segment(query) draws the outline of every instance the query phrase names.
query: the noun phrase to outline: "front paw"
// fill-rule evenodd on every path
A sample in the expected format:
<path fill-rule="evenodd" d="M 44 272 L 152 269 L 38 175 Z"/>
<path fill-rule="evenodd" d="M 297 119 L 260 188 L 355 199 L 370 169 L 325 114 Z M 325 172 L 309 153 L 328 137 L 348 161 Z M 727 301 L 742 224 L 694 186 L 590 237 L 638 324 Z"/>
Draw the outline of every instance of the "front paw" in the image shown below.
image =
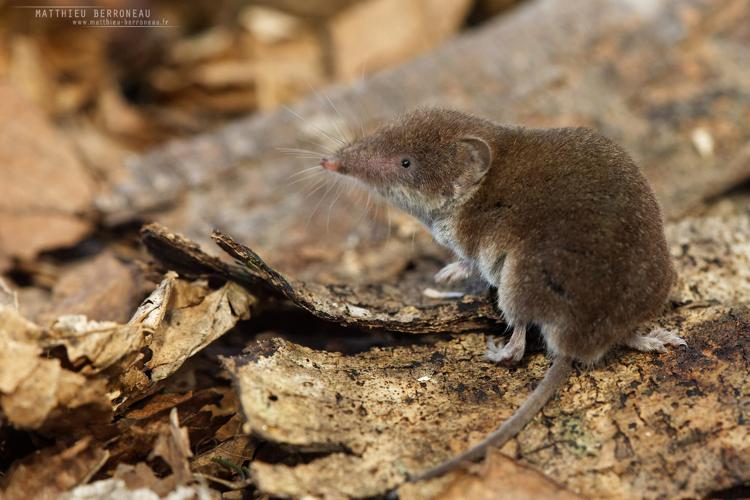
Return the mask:
<path fill-rule="evenodd" d="M 436 283 L 448 283 L 469 278 L 472 274 L 472 265 L 465 261 L 456 261 L 445 266 L 437 273 L 435 275 L 434 279 Z"/>

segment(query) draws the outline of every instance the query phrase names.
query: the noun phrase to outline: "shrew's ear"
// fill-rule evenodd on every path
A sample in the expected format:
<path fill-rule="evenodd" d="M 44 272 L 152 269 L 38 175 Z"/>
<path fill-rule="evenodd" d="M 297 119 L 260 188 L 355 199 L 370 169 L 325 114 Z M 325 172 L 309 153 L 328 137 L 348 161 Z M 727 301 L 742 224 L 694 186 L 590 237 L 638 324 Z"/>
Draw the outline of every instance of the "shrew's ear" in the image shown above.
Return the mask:
<path fill-rule="evenodd" d="M 454 193 L 459 196 L 465 193 L 481 181 L 492 163 L 493 159 L 493 152 L 491 146 L 484 140 L 475 136 L 466 136 L 459 139 L 459 152 L 456 167 L 461 170 L 454 184 Z"/>

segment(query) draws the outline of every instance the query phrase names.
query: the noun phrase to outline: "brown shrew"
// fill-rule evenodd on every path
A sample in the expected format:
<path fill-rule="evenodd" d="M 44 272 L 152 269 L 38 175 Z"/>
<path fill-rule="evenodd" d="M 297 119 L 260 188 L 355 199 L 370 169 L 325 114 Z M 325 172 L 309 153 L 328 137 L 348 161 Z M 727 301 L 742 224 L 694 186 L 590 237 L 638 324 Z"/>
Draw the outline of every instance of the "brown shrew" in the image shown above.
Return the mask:
<path fill-rule="evenodd" d="M 480 443 L 456 457 L 411 478 L 415 481 L 438 476 L 465 462 L 482 458 L 489 446 L 500 446 L 519 432 L 567 380 L 574 361 L 592 365 L 617 344 L 647 351 L 663 351 L 666 345 L 685 344 L 676 334 L 659 328 L 645 335 L 634 333 L 635 326 L 658 315 L 664 306 L 675 277 L 665 238 L 659 206 L 649 184 L 626 151 L 606 137 L 586 128 L 536 129 L 504 125 L 456 111 L 440 109 L 420 109 L 398 117 L 371 134 L 349 144 L 320 162 L 324 169 L 350 177 L 419 219 L 440 243 L 453 251 L 458 259 L 435 275 L 439 282 L 477 275 L 498 289 L 497 303 L 514 332 L 505 346 L 489 341 L 487 359 L 500 363 L 517 363 L 524 355 L 527 326 L 537 324 L 554 359 L 548 373 L 516 413 Z"/>

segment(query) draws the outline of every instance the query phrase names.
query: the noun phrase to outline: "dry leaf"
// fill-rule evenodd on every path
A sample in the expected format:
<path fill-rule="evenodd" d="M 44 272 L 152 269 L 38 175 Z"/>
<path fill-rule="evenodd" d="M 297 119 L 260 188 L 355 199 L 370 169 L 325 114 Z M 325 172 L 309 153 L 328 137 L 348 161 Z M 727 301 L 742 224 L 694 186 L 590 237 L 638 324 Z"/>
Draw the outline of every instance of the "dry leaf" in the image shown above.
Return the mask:
<path fill-rule="evenodd" d="M 108 250 L 96 256 L 86 260 L 65 270 L 53 288 L 49 306 L 36 315 L 35 321 L 43 325 L 49 325 L 59 316 L 72 314 L 83 315 L 92 320 L 107 320 L 122 323 L 126 322 L 141 299 L 142 279 L 133 267 L 122 262 Z"/>
<path fill-rule="evenodd" d="M 439 480 L 431 481 L 429 485 L 404 485 L 399 490 L 399 498 L 406 500 L 422 499 L 429 496 L 449 500 L 471 499 L 482 500 L 534 500 L 538 499 L 553 500 L 579 500 L 583 498 L 567 490 L 559 484 L 532 467 L 518 463 L 496 450 L 491 450 L 484 462 L 474 466 L 469 470 L 459 470 Z"/>
<path fill-rule="evenodd" d="M 5 499 L 10 500 L 34 498 L 46 499 L 57 498 L 64 492 L 80 484 L 87 482 L 104 464 L 109 454 L 98 445 L 94 444 L 90 438 L 83 438 L 68 448 L 59 447 L 42 449 L 16 463 L 11 470 L 3 479 L 3 485 L 0 495 Z"/>
<path fill-rule="evenodd" d="M 42 328 L 24 318 L 14 305 L 0 305 L 0 407 L 7 418 L 19 428 L 50 430 L 80 427 L 74 416 L 100 422 L 109 420 L 112 411 L 125 407 L 155 388 L 158 382 L 174 372 L 189 358 L 234 326 L 238 320 L 248 318 L 255 298 L 238 285 L 230 282 L 213 291 L 202 283 L 189 283 L 178 279 L 174 273 L 168 273 L 163 282 L 140 306 L 128 324 L 90 321 L 83 315 L 60 316 L 50 328 Z M 61 346 L 76 371 L 64 368 L 59 359 L 49 358 L 46 353 Z M 142 358 L 145 348 L 152 354 L 147 361 Z"/>
<path fill-rule="evenodd" d="M 132 465 L 119 463 L 112 478 L 95 482 L 89 485 L 77 487 L 62 497 L 69 500 L 121 497 L 126 498 L 143 498 L 204 499 L 217 498 L 217 493 L 209 489 L 203 484 L 195 484 L 189 461 L 192 456 L 187 428 L 180 426 L 176 407 L 171 409 L 168 425 L 160 426 L 160 432 L 154 443 L 149 459 L 161 456 L 169 466 L 172 473 L 164 477 L 157 477 L 149 466 L 142 462 Z"/>
<path fill-rule="evenodd" d="M 108 473 L 112 473 L 115 466 L 120 470 L 123 464 L 136 463 L 141 460 L 146 460 L 152 453 L 157 440 L 161 435 L 170 436 L 170 411 L 177 408 L 182 425 L 189 433 L 189 441 L 195 444 L 195 449 L 205 451 L 208 445 L 230 439 L 237 434 L 241 423 L 236 415 L 237 409 L 234 399 L 233 391 L 227 387 L 217 387 L 186 394 L 163 392 L 145 398 L 121 413 L 121 417 L 96 433 L 97 438 L 106 441 L 110 457 Z M 137 471 L 130 470 L 114 476 L 125 479 L 129 488 L 146 487 L 156 491 L 162 489 L 149 482 Z M 232 435 L 227 437 L 224 427 L 235 425 Z M 164 493 L 172 489 L 174 485 L 166 485 Z M 130 477 L 141 477 L 140 481 L 131 481 Z M 162 467 L 159 471 L 162 475 L 167 471 Z M 190 464 L 195 471 L 194 461 Z"/>
<path fill-rule="evenodd" d="M 19 308 L 18 297 L 17 293 L 8 286 L 2 278 L 0 278 L 0 306 L 5 306 L 10 307 L 16 310 L 20 309 Z"/>
<path fill-rule="evenodd" d="M 170 467 L 172 471 L 172 476 L 175 486 L 180 486 L 185 485 L 191 482 L 193 477 L 188 460 L 192 456 L 187 429 L 180 426 L 176 408 L 173 408 L 170 413 L 170 419 L 169 434 L 162 434 L 157 438 L 152 455 L 162 457 Z"/>
<path fill-rule="evenodd" d="M 58 359 L 44 358 L 40 338 L 43 332 L 40 328 L 24 319 L 15 308 L 0 305 L 0 391 L 0 408 L 11 423 L 19 428 L 36 429 L 43 426 L 64 428 L 74 426 L 68 414 L 78 412 L 79 416 L 87 415 L 93 421 L 107 420 L 111 411 L 104 380 L 88 380 L 84 375 L 64 369 Z"/>
<path fill-rule="evenodd" d="M 425 298 L 422 292 L 424 283 L 407 283 L 401 288 L 378 285 L 347 286 L 343 285 L 325 285 L 288 279 L 264 262 L 255 252 L 233 240 L 230 236 L 219 232 L 214 233 L 215 241 L 244 267 L 230 266 L 202 252 L 196 244 L 156 224 L 149 224 L 142 229 L 143 240 L 153 255 L 161 260 L 169 267 L 177 266 L 182 269 L 193 269 L 193 274 L 217 274 L 243 283 L 254 289 L 271 291 L 323 319 L 339 323 L 366 328 L 378 328 L 411 333 L 462 332 L 495 327 L 499 324 L 499 314 L 484 296 L 466 295 L 459 300 L 436 300 Z"/>
<path fill-rule="evenodd" d="M 122 479 L 113 478 L 96 482 L 78 487 L 59 497 L 63 500 L 98 500 L 103 498 L 143 500 L 217 500 L 221 498 L 219 494 L 203 485 L 181 486 L 173 491 L 162 495 L 148 488 L 129 489 Z"/>
<path fill-rule="evenodd" d="M 155 331 L 150 346 L 154 356 L 146 363 L 151 370 L 151 380 L 155 382 L 163 379 L 174 372 L 189 358 L 232 328 L 237 321 L 249 319 L 251 307 L 255 304 L 255 298 L 247 293 L 241 286 L 230 282 L 215 291 L 207 291 L 198 302 L 175 306 L 168 319 Z M 188 289 L 196 285 L 188 285 L 184 282 L 177 282 L 181 289 L 175 290 L 178 298 L 187 295 L 182 289 Z"/>
<path fill-rule="evenodd" d="M 4 268 L 11 258 L 31 259 L 40 251 L 72 245 L 91 229 L 91 223 L 82 216 L 93 200 L 93 187 L 86 171 L 69 144 L 51 125 L 41 111 L 28 101 L 13 87 L 5 83 L 0 85 L 0 120 L 4 123 L 3 132 L 0 136 L 0 163 L 3 167 L 3 195 L 0 201 L 0 269 Z"/>

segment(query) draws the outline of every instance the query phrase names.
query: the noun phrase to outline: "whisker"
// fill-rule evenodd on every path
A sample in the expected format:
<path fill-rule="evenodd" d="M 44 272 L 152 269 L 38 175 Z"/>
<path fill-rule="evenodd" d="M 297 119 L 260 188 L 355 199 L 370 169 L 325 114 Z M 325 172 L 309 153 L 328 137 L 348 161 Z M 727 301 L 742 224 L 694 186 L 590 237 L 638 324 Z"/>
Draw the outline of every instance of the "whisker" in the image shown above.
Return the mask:
<path fill-rule="evenodd" d="M 381 203 L 377 202 L 375 204 L 374 203 L 375 211 L 372 218 L 374 224 L 376 224 L 376 229 L 378 229 L 377 234 L 382 237 L 382 233 L 380 230 L 380 215 Z"/>
<path fill-rule="evenodd" d="M 287 153 L 288 156 L 298 159 L 309 160 L 321 159 L 321 156 L 307 154 Z"/>
<path fill-rule="evenodd" d="M 327 154 L 330 155 L 336 153 L 329 145 L 322 142 L 317 142 L 311 139 L 302 137 L 301 136 L 300 140 L 312 146 L 319 148 Z"/>
<path fill-rule="evenodd" d="M 335 186 L 335 183 L 329 183 L 329 187 L 325 191 L 320 197 L 317 203 L 316 203 L 305 224 L 305 228 L 307 228 L 310 222 L 315 215 L 320 205 L 325 198 Z"/>
<path fill-rule="evenodd" d="M 365 216 L 369 214 L 369 209 L 371 201 L 371 192 L 367 190 L 367 201 L 363 211 L 357 221 L 357 224 L 359 224 Z"/>
<path fill-rule="evenodd" d="M 313 179 L 318 176 L 317 172 L 313 173 L 310 173 L 312 174 L 297 179 L 291 182 L 287 183 L 287 187 L 290 187 L 303 182 Z"/>
<path fill-rule="evenodd" d="M 328 183 L 326 178 L 323 178 L 314 185 L 314 189 L 308 193 L 307 193 L 303 199 L 303 200 L 307 200 L 309 198 L 315 193 Z"/>
<path fill-rule="evenodd" d="M 328 95 L 323 92 L 324 97 L 341 120 L 343 125 L 346 126 L 348 134 L 343 132 L 338 123 L 334 122 L 334 126 L 338 129 L 343 138 L 347 140 L 347 142 L 353 141 L 355 136 L 348 125 L 348 121 L 335 105 Z"/>
<path fill-rule="evenodd" d="M 329 207 L 327 215 L 326 224 L 326 232 L 329 233 L 330 220 L 331 214 L 333 207 L 340 197 L 343 191 L 343 184 L 338 182 L 338 187 L 336 195 Z"/>
<path fill-rule="evenodd" d="M 287 179 L 291 179 L 300 175 L 306 173 L 316 170 L 323 170 L 321 169 L 323 168 L 318 165 L 308 167 L 294 173 L 290 174 L 287 178 Z"/>
<path fill-rule="evenodd" d="M 304 155 L 316 157 L 321 158 L 327 154 L 321 152 L 307 149 L 297 148 L 277 148 L 277 150 L 285 154 L 298 155 Z"/>
<path fill-rule="evenodd" d="M 321 101 L 321 96 L 325 98 L 334 111 L 340 118 L 345 124 L 347 122 L 330 99 L 323 91 L 319 91 L 313 87 L 309 80 L 306 80 L 307 85 L 314 94 L 318 100 Z M 335 119 L 333 123 L 344 144 L 346 144 L 349 140 Z"/>
<path fill-rule="evenodd" d="M 391 225 L 392 227 L 391 211 L 390 207 L 386 206 L 385 210 L 386 212 L 388 229 L 387 230 L 386 240 L 390 240 L 391 236 Z"/>
<path fill-rule="evenodd" d="M 318 126 L 311 122 L 306 121 L 303 117 L 287 106 L 283 106 L 285 110 L 292 114 L 304 123 L 309 123 L 317 130 L 329 139 L 342 145 L 346 145 L 346 142 L 341 139 L 333 137 L 324 130 Z"/>

